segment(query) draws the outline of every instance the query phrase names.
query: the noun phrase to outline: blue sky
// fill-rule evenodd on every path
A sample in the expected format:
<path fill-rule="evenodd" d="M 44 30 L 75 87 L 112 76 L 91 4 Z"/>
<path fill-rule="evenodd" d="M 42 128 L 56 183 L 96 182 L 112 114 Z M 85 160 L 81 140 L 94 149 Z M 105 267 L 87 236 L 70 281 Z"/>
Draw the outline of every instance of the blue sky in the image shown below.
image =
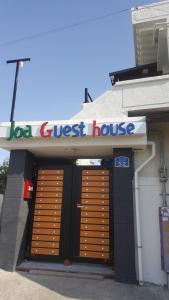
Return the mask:
<path fill-rule="evenodd" d="M 131 15 L 130 11 L 119 14 L 94 22 L 86 24 L 44 36 L 40 38 L 27 40 L 23 42 L 2 46 L 5 42 L 14 40 L 84 20 L 97 17 L 111 12 L 159 1 L 139 0 L 132 1 L 126 0 L 37 0 L 4 0 L 1 1 L 0 18 L 0 102 L 1 106 L 0 113 L 0 121 L 8 121 L 10 113 L 14 77 L 15 69 L 15 65 L 7 65 L 5 60 L 26 57 L 31 57 L 31 62 L 25 64 L 23 69 L 20 71 L 15 114 L 15 120 L 51 120 L 68 119 L 80 110 L 84 97 L 84 88 L 88 87 L 91 95 L 94 99 L 106 90 L 111 88 L 109 77 L 109 72 L 118 70 L 134 66 L 133 36 L 131 22 Z M 0 161 L 2 161 L 8 154 L 4 151 L 0 150 Z"/>

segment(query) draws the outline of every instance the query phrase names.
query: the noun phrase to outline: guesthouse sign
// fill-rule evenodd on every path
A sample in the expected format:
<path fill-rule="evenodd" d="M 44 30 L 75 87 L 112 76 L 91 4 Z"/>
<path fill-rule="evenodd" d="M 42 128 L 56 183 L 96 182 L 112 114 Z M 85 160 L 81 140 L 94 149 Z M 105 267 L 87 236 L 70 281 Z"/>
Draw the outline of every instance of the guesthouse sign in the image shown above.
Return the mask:
<path fill-rule="evenodd" d="M 101 123 L 94 120 L 89 123 L 85 123 L 84 121 L 80 121 L 75 123 L 69 124 L 65 123 L 59 124 L 51 124 L 47 121 L 40 124 L 36 127 L 36 131 L 33 127 L 34 125 L 27 124 L 23 125 L 18 125 L 17 126 L 15 122 L 11 122 L 7 139 L 8 141 L 19 139 L 28 139 L 36 137 L 45 138 L 52 138 L 57 139 L 63 137 L 73 137 L 73 138 L 89 136 L 94 138 L 97 137 L 108 137 L 129 136 L 143 134 L 146 132 L 146 127 L 144 122 L 114 122 L 110 123 L 110 122 Z"/>

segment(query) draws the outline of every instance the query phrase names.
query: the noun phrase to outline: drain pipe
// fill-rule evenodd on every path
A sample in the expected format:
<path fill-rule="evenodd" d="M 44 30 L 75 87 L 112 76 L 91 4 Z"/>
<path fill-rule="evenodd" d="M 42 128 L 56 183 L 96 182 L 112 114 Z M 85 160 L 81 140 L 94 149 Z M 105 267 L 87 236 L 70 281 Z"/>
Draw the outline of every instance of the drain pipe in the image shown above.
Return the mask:
<path fill-rule="evenodd" d="M 138 275 L 139 285 L 143 285 L 143 275 L 142 256 L 142 249 L 141 230 L 140 220 L 139 201 L 139 189 L 138 176 L 140 171 L 155 157 L 156 153 L 156 146 L 155 142 L 151 141 L 147 143 L 152 147 L 152 152 L 149 158 L 145 161 L 136 169 L 134 174 L 135 190 L 135 206 L 136 232 L 136 241 L 137 245 L 136 246 L 137 250 L 138 264 Z"/>

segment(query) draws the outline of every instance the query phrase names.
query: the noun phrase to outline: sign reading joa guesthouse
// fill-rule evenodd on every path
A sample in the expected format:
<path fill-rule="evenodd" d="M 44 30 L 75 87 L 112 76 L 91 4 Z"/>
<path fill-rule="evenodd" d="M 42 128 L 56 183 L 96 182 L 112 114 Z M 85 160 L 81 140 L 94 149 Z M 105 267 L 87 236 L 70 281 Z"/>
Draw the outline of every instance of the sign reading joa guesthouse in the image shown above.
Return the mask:
<path fill-rule="evenodd" d="M 81 137 L 90 136 L 94 137 L 113 136 L 111 137 L 120 136 L 129 136 L 137 134 L 145 134 L 145 126 L 144 122 L 122 122 L 102 123 L 98 123 L 94 120 L 90 123 L 86 123 L 82 121 L 74 124 L 60 124 L 52 125 L 48 122 L 44 122 L 36 127 L 35 131 L 35 125 L 31 125 L 17 126 L 15 122 L 11 122 L 8 138 L 6 139 L 10 140 L 24 138 L 28 139 L 29 138 L 37 137 L 44 138 L 50 138 L 73 137 Z M 141 125 L 138 126 L 138 123 L 141 123 Z"/>

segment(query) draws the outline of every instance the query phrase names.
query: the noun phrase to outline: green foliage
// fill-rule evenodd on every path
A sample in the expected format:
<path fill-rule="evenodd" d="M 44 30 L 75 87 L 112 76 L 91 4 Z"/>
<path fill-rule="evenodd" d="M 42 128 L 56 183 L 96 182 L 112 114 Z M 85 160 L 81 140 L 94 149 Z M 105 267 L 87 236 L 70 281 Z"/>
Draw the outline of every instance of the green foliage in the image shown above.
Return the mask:
<path fill-rule="evenodd" d="M 9 166 L 9 160 L 6 159 L 2 164 L 1 166 L 0 164 L 0 194 L 4 194 L 5 190 L 6 184 L 7 175 Z"/>

